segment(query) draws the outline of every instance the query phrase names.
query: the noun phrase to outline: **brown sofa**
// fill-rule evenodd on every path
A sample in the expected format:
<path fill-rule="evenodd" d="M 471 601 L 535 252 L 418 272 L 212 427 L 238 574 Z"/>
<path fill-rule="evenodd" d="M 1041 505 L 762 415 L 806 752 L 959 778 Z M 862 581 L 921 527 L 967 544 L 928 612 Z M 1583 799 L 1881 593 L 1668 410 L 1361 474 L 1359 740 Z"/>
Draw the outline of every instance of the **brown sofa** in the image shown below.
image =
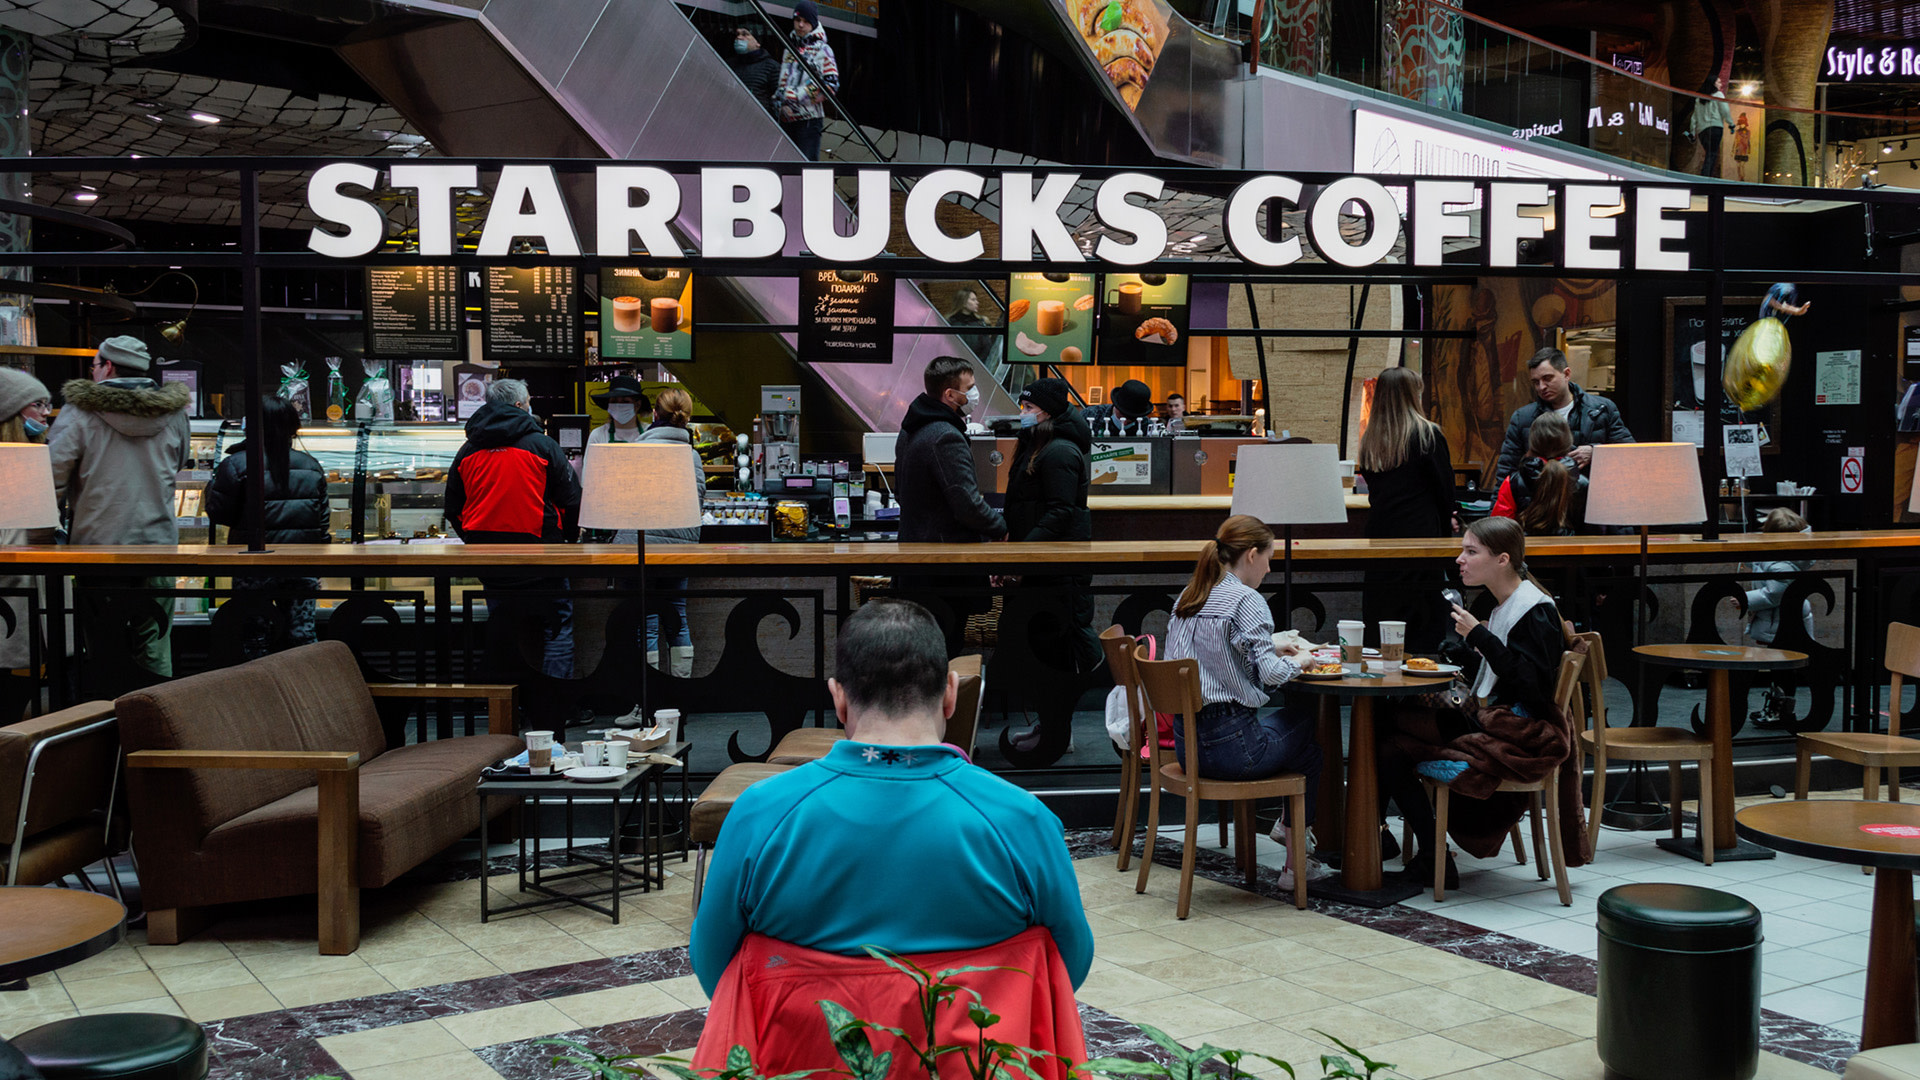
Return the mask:
<path fill-rule="evenodd" d="M 115 702 L 128 766 L 126 787 L 151 943 L 172 945 L 194 933 L 209 905 L 317 892 L 321 953 L 351 954 L 359 940 L 359 886 L 383 886 L 474 830 L 478 824 L 477 777 L 483 766 L 520 753 L 525 743 L 513 735 L 512 686 L 368 685 L 350 649 L 340 642 L 324 642 L 130 693 Z M 375 696 L 484 698 L 488 701 L 489 733 L 388 748 L 376 713 Z"/>

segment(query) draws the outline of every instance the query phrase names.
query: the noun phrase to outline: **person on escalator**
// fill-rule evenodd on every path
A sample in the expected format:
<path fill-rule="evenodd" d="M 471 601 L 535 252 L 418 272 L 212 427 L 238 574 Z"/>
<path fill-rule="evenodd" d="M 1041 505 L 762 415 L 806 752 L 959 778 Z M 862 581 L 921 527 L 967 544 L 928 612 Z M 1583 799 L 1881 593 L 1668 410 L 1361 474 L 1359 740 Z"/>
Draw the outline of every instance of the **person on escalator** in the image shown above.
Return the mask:
<path fill-rule="evenodd" d="M 755 99 L 770 108 L 772 97 L 780 76 L 780 62 L 762 47 L 751 27 L 743 25 L 736 29 L 729 61 L 736 75 Z"/>
<path fill-rule="evenodd" d="M 840 83 L 836 60 L 819 21 L 817 8 L 813 0 L 798 0 L 793 11 L 793 35 L 801 53 L 787 52 L 781 63 L 778 82 L 771 96 L 776 118 L 807 160 L 818 161 L 827 94 L 839 92 Z"/>

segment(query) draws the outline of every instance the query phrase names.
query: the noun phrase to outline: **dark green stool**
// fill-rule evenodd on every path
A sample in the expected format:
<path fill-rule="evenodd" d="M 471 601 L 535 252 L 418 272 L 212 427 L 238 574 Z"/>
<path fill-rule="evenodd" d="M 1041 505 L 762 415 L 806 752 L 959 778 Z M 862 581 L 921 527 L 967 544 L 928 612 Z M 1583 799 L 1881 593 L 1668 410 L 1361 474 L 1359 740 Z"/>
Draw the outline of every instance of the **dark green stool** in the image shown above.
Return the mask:
<path fill-rule="evenodd" d="M 204 1080 L 209 1070 L 207 1039 L 199 1025 L 183 1018 L 160 1014 L 130 1013 L 93 1015 L 56 1021 L 15 1036 L 10 1042 L 48 1080 Z"/>
<path fill-rule="evenodd" d="M 1597 1052 L 1609 1077 L 1618 1080 L 1750 1080 L 1758 1070 L 1761 916 L 1756 906 L 1730 893 L 1694 886 L 1650 883 L 1619 886 L 1605 891 L 1598 901 Z"/>

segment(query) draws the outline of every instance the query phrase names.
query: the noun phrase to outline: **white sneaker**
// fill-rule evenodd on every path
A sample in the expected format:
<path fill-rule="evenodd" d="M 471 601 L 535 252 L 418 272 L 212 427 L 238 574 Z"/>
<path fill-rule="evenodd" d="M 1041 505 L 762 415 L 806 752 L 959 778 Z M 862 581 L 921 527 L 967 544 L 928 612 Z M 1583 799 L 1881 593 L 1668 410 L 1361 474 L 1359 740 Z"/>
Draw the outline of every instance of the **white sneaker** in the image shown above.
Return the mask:
<path fill-rule="evenodd" d="M 1306 862 L 1307 878 L 1309 884 L 1329 876 L 1335 872 L 1310 857 Z M 1281 891 L 1290 891 L 1296 886 L 1292 865 L 1289 861 L 1282 869 L 1279 876 L 1278 887 Z"/>
<path fill-rule="evenodd" d="M 626 730 L 635 729 L 643 729 L 648 725 L 641 706 L 637 704 L 628 713 L 618 718 L 613 722 L 613 726 Z"/>

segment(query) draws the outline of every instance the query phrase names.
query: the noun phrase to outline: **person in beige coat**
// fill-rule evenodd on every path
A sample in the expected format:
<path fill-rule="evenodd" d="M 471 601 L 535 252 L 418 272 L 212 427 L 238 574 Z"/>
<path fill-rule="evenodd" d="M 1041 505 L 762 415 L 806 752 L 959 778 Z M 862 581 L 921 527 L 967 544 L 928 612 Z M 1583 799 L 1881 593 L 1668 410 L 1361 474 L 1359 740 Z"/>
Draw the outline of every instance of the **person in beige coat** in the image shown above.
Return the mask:
<path fill-rule="evenodd" d="M 0 726 L 19 721 L 37 692 L 38 674 L 32 667 L 32 647 L 40 629 L 31 620 L 26 596 L 0 596 L 0 657 Z M 0 367 L 0 443 L 45 443 L 50 397 L 47 387 L 29 373 L 10 367 Z M 0 529 L 0 545 L 44 544 L 53 542 L 53 529 Z M 0 593 L 34 589 L 34 578 L 23 575 L 0 575 Z"/>

